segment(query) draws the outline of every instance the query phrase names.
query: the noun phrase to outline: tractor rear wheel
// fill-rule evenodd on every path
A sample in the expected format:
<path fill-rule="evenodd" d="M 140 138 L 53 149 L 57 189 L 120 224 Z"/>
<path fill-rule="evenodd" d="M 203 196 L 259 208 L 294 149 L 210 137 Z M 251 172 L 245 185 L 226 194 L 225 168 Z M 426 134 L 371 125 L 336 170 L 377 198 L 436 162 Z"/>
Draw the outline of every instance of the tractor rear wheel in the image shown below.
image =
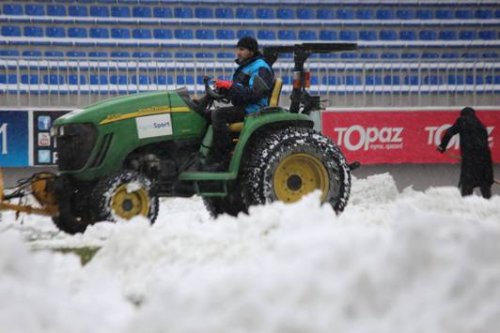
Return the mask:
<path fill-rule="evenodd" d="M 278 200 L 287 203 L 296 202 L 305 195 L 316 190 L 321 191 L 321 201 L 330 203 L 334 210 L 338 213 L 344 209 L 349 198 L 351 182 L 350 170 L 341 151 L 331 140 L 312 129 L 291 127 L 263 133 L 260 139 L 252 145 L 243 166 L 242 181 L 242 194 L 246 206 L 257 205 Z"/>
<path fill-rule="evenodd" d="M 102 179 L 97 183 L 92 196 L 95 200 L 93 204 L 96 216 L 96 221 L 108 221 L 129 220 L 136 216 L 144 216 L 154 223 L 158 214 L 159 204 L 158 196 L 155 194 L 152 181 L 144 175 L 136 171 L 130 170 L 122 170 Z"/>

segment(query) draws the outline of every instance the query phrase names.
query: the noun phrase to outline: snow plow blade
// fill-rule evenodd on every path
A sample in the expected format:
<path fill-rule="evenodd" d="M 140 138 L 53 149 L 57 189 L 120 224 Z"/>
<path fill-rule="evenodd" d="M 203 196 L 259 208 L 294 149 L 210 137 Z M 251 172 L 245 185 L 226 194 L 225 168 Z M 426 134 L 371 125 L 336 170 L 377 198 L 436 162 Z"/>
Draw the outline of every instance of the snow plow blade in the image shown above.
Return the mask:
<path fill-rule="evenodd" d="M 2 169 L 0 167 L 0 211 L 5 210 L 13 210 L 19 213 L 35 214 L 49 216 L 56 216 L 60 213 L 58 207 L 54 193 L 50 191 L 50 183 L 57 177 L 53 174 L 45 172 L 35 174 L 31 177 L 23 182 L 9 194 L 5 194 L 4 178 Z M 16 198 L 22 198 L 28 195 L 32 195 L 40 205 L 42 207 L 34 207 L 30 205 L 11 203 L 10 200 Z"/>

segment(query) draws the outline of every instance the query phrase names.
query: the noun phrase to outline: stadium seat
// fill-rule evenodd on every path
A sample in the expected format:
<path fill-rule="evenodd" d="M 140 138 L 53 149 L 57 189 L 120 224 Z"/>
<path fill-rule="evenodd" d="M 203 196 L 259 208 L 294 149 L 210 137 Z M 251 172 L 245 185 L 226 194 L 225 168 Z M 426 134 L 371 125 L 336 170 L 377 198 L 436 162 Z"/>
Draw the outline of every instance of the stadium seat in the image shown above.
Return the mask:
<path fill-rule="evenodd" d="M 404 59 L 415 59 L 419 58 L 419 55 L 417 53 L 413 52 L 405 52 L 401 54 L 401 58 Z"/>
<path fill-rule="evenodd" d="M 346 75 L 345 77 L 345 81 L 347 85 L 361 85 L 362 83 L 361 77 L 357 75 Z"/>
<path fill-rule="evenodd" d="M 157 51 L 159 52 L 155 52 L 153 55 L 154 58 L 172 58 L 172 54 L 170 52 L 164 51 Z"/>
<path fill-rule="evenodd" d="M 194 56 L 192 52 L 180 51 L 175 53 L 175 58 L 184 59 L 190 59 L 194 58 Z"/>
<path fill-rule="evenodd" d="M 437 35 L 436 31 L 430 30 L 422 30 L 419 32 L 419 36 L 420 40 L 435 40 L 437 39 Z"/>
<path fill-rule="evenodd" d="M 356 10 L 356 18 L 362 20 L 369 20 L 373 19 L 373 12 L 371 9 L 365 8 L 360 8 Z"/>
<path fill-rule="evenodd" d="M 111 8 L 111 16 L 120 18 L 121 17 L 126 18 L 131 16 L 130 13 L 130 9 L 129 7 L 119 6 L 115 6 Z"/>
<path fill-rule="evenodd" d="M 164 75 L 153 76 L 153 82 L 156 84 L 162 85 L 173 84 L 173 77 Z"/>
<path fill-rule="evenodd" d="M 87 38 L 87 31 L 85 28 L 77 27 L 72 27 L 68 28 L 68 37 L 77 38 Z"/>
<path fill-rule="evenodd" d="M 493 51 L 487 51 L 489 52 L 485 52 L 481 54 L 481 57 L 484 58 L 488 58 L 497 59 L 498 57 L 498 53 Z"/>
<path fill-rule="evenodd" d="M 103 6 L 91 6 L 90 9 L 90 16 L 95 17 L 109 17 L 110 15 L 109 7 Z"/>
<path fill-rule="evenodd" d="M 198 52 L 195 54 L 196 58 L 203 59 L 213 59 L 214 57 L 214 53 L 210 52 Z"/>
<path fill-rule="evenodd" d="M 258 8 L 256 11 L 256 18 L 261 19 L 274 19 L 275 17 L 275 13 L 273 9 L 271 8 Z"/>
<path fill-rule="evenodd" d="M 370 31 L 360 31 L 359 34 L 359 38 L 360 40 L 371 41 L 377 40 L 377 36 L 376 31 L 372 30 L 368 30 Z"/>
<path fill-rule="evenodd" d="M 454 18 L 453 11 L 450 9 L 437 9 L 435 13 L 436 20 L 437 19 L 452 19 Z"/>
<path fill-rule="evenodd" d="M 177 85 L 183 85 L 190 84 L 194 84 L 194 79 L 192 75 L 177 75 L 176 80 Z"/>
<path fill-rule="evenodd" d="M 90 37 L 93 38 L 99 38 L 104 39 L 109 38 L 109 30 L 106 28 L 90 28 Z"/>
<path fill-rule="evenodd" d="M 416 11 L 416 18 L 419 19 L 432 19 L 434 18 L 433 13 L 433 11 L 429 9 L 420 9 Z"/>
<path fill-rule="evenodd" d="M 329 19 L 333 19 L 334 17 L 334 11 L 330 9 L 326 8 L 322 8 L 317 10 L 317 19 L 327 20 Z"/>
<path fill-rule="evenodd" d="M 196 35 L 196 39 L 208 40 L 212 40 L 215 39 L 215 35 L 213 30 L 203 29 L 199 29 L 201 30 L 196 30 L 195 37 Z"/>
<path fill-rule="evenodd" d="M 157 39 L 172 39 L 173 37 L 172 31 L 168 29 L 154 29 L 153 34 L 154 38 Z"/>
<path fill-rule="evenodd" d="M 478 34 L 479 39 L 486 40 L 496 40 L 497 38 L 497 31 L 493 30 L 482 30 L 484 31 L 479 31 Z"/>
<path fill-rule="evenodd" d="M 39 79 L 38 75 L 34 74 L 23 74 L 21 77 L 21 83 L 24 84 L 39 84 Z"/>
<path fill-rule="evenodd" d="M 42 52 L 39 50 L 25 50 L 22 52 L 22 56 L 25 57 L 36 57 L 38 58 L 42 56 Z"/>
<path fill-rule="evenodd" d="M 45 51 L 44 54 L 45 57 L 54 57 L 63 58 L 64 56 L 64 52 L 55 50 L 47 50 L 49 51 Z"/>
<path fill-rule="evenodd" d="M 298 19 L 306 19 L 306 20 L 315 18 L 315 14 L 313 9 L 307 8 L 297 8 L 296 13 L 297 20 Z"/>
<path fill-rule="evenodd" d="M 423 52 L 421 56 L 422 59 L 438 59 L 440 57 L 439 54 L 440 53 L 427 51 L 425 52 Z"/>
<path fill-rule="evenodd" d="M 500 84 L 500 75 L 494 75 L 496 76 L 491 75 L 487 75 L 485 78 L 485 83 L 490 84 Z"/>
<path fill-rule="evenodd" d="M 235 54 L 234 53 L 226 52 L 220 52 L 218 53 L 217 54 L 217 58 L 224 59 L 233 59 L 235 58 Z"/>
<path fill-rule="evenodd" d="M 252 19 L 254 18 L 254 14 L 252 9 L 250 8 L 245 7 L 241 8 L 237 8 L 236 11 L 236 18 L 243 19 Z"/>
<path fill-rule="evenodd" d="M 363 59 L 378 59 L 379 57 L 379 55 L 377 53 L 373 52 L 364 52 L 360 54 L 360 58 Z"/>
<path fill-rule="evenodd" d="M 415 75 L 407 75 L 409 76 L 405 76 L 404 80 L 404 84 L 407 85 L 418 85 L 420 84 L 420 80 L 419 76 Z"/>
<path fill-rule="evenodd" d="M 44 75 L 43 78 L 43 82 L 44 84 L 53 85 L 60 85 L 64 84 L 64 78 L 62 75 L 50 74 L 48 75 Z"/>
<path fill-rule="evenodd" d="M 111 37 L 117 39 L 130 39 L 130 33 L 129 29 L 125 28 L 112 28 L 111 31 Z"/>
<path fill-rule="evenodd" d="M 215 17 L 217 18 L 230 19 L 234 17 L 233 9 L 228 7 L 223 7 L 225 8 L 216 8 L 215 11 Z"/>
<path fill-rule="evenodd" d="M 462 40 L 472 40 L 476 39 L 476 31 L 468 30 L 464 31 L 460 31 L 459 34 L 459 39 Z"/>
<path fill-rule="evenodd" d="M 445 30 L 439 32 L 439 39 L 446 40 L 456 40 L 457 38 L 457 34 L 456 30 Z"/>
<path fill-rule="evenodd" d="M 129 83 L 127 75 L 120 74 L 122 75 L 111 75 L 109 81 L 111 84 L 116 85 L 126 85 Z"/>
<path fill-rule="evenodd" d="M 321 30 L 319 36 L 320 40 L 325 41 L 334 41 L 338 39 L 337 34 L 337 32 L 333 30 Z"/>
<path fill-rule="evenodd" d="M 87 56 L 86 52 L 82 51 L 67 51 L 66 54 L 67 57 L 74 58 L 83 58 Z"/>
<path fill-rule="evenodd" d="M 383 83 L 382 77 L 378 75 L 372 74 L 370 76 L 370 74 L 365 77 L 365 84 L 368 85 L 382 85 Z"/>
<path fill-rule="evenodd" d="M 91 58 L 108 58 L 109 56 L 107 52 L 103 51 L 92 51 L 88 53 L 88 57 Z"/>
<path fill-rule="evenodd" d="M 17 50 L 4 49 L 0 49 L 0 56 L 13 57 L 18 57 L 19 55 L 19 51 Z"/>
<path fill-rule="evenodd" d="M 357 59 L 358 57 L 358 53 L 354 52 L 344 52 L 340 53 L 340 58 L 343 59 Z"/>
<path fill-rule="evenodd" d="M 378 9 L 376 12 L 376 18 L 380 20 L 385 20 L 392 19 L 394 18 L 394 14 L 392 10 L 390 9 L 382 8 L 384 9 Z"/>
<path fill-rule="evenodd" d="M 475 11 L 475 18 L 480 19 L 490 19 L 494 18 L 493 11 L 490 9 L 479 9 Z"/>
<path fill-rule="evenodd" d="M 87 82 L 85 75 L 79 75 L 79 76 L 75 74 L 70 74 L 68 77 L 68 84 L 71 85 L 85 85 Z"/>
<path fill-rule="evenodd" d="M 484 81 L 482 76 L 476 76 L 468 74 L 465 79 L 465 83 L 470 85 L 479 84 L 484 84 Z"/>
<path fill-rule="evenodd" d="M 133 58 L 151 58 L 152 56 L 151 52 L 143 51 L 135 51 L 137 52 L 133 52 L 132 55 Z"/>
<path fill-rule="evenodd" d="M 289 8 L 279 8 L 277 11 L 277 18 L 282 19 L 293 19 L 295 18 L 295 14 L 293 9 Z"/>
<path fill-rule="evenodd" d="M 158 7 L 154 7 L 153 10 L 153 16 L 157 18 L 170 18 L 173 16 L 172 11 L 170 8 Z"/>
<path fill-rule="evenodd" d="M 255 32 L 254 30 L 242 29 L 237 31 L 237 38 L 239 39 L 243 37 L 248 36 L 255 37 Z"/>
<path fill-rule="evenodd" d="M 111 57 L 116 58 L 130 58 L 130 53 L 126 51 L 112 51 L 110 55 Z"/>
<path fill-rule="evenodd" d="M 213 13 L 213 9 L 209 7 L 197 7 L 195 10 L 195 17 L 198 18 L 206 19 L 213 18 L 214 14 Z"/>
<path fill-rule="evenodd" d="M 150 39 L 152 38 L 151 31 L 148 29 L 134 29 L 132 33 L 133 38 L 138 39 Z"/>
<path fill-rule="evenodd" d="M 455 14 L 457 19 L 472 19 L 474 18 L 474 14 L 472 10 L 468 9 L 458 9 Z"/>
<path fill-rule="evenodd" d="M 15 74 L 7 74 L 9 75 L 4 74 L 0 74 L 0 84 L 16 84 L 17 82 L 17 75 Z"/>
<path fill-rule="evenodd" d="M 176 29 L 174 32 L 175 38 L 178 39 L 193 39 L 193 31 L 189 29 Z"/>
<path fill-rule="evenodd" d="M 66 7 L 62 5 L 57 5 L 49 4 L 51 5 L 47 5 L 47 15 L 50 16 L 66 16 Z"/>
<path fill-rule="evenodd" d="M 132 84 L 144 85 L 148 85 L 152 83 L 152 81 L 149 76 L 145 75 L 138 75 L 140 76 L 135 75 L 133 76 L 132 77 Z"/>
<path fill-rule="evenodd" d="M 298 35 L 300 40 L 307 41 L 314 41 L 318 39 L 317 36 L 316 32 L 311 30 L 301 30 Z"/>
<path fill-rule="evenodd" d="M 177 18 L 193 18 L 193 12 L 191 7 L 179 7 L 174 9 L 174 16 Z"/>
<path fill-rule="evenodd" d="M 295 40 L 297 39 L 296 32 L 292 30 L 279 30 L 278 33 L 278 39 L 281 40 Z"/>
<path fill-rule="evenodd" d="M 274 40 L 276 39 L 275 32 L 274 30 L 259 30 L 257 36 L 258 39 L 261 40 Z"/>
<path fill-rule="evenodd" d="M 339 39 L 343 41 L 353 41 L 357 40 L 357 33 L 356 31 L 346 30 L 342 30 L 344 31 L 340 31 Z"/>
<path fill-rule="evenodd" d="M 151 9 L 150 7 L 144 6 L 145 7 L 142 6 L 138 7 L 133 7 L 132 12 L 132 16 L 135 17 L 143 18 L 147 18 L 152 16 Z"/>
<path fill-rule="evenodd" d="M 396 31 L 392 30 L 382 30 L 379 32 L 380 40 L 397 40 L 398 38 Z"/>
<path fill-rule="evenodd" d="M 454 85 L 463 85 L 465 82 L 464 76 L 460 74 L 449 74 L 447 78 L 447 84 Z"/>
<path fill-rule="evenodd" d="M 467 52 L 463 53 L 461 57 L 467 59 L 475 59 L 479 57 L 479 54 L 474 52 Z"/>
<path fill-rule="evenodd" d="M 455 52 L 444 52 L 446 53 L 442 53 L 441 56 L 442 59 L 456 59 L 460 56 Z"/>
<path fill-rule="evenodd" d="M 43 5 L 35 4 L 26 4 L 25 7 L 25 15 L 30 16 L 44 16 L 45 14 L 45 10 Z"/>
<path fill-rule="evenodd" d="M 335 12 L 337 13 L 337 18 L 343 20 L 353 19 L 355 18 L 354 14 L 354 10 L 350 9 L 339 9 Z"/>
<path fill-rule="evenodd" d="M 414 10 L 408 9 L 398 9 L 400 10 L 396 10 L 396 17 L 397 19 L 406 20 L 415 19 L 416 15 Z"/>
<path fill-rule="evenodd" d="M 69 6 L 68 13 L 69 16 L 84 17 L 88 16 L 87 7 L 85 6 L 79 6 L 71 5 L 73 6 Z"/>
<path fill-rule="evenodd" d="M 4 4 L 3 7 L 3 13 L 7 15 L 23 15 L 23 9 L 21 5 L 17 4 Z"/>
<path fill-rule="evenodd" d="M 235 39 L 235 33 L 233 29 L 217 29 L 216 32 L 216 38 L 219 39 L 227 40 L 231 39 Z"/>
<path fill-rule="evenodd" d="M 386 75 L 385 77 L 384 75 L 383 84 L 386 85 L 399 85 L 401 84 L 400 77 L 396 75 Z"/>
<path fill-rule="evenodd" d="M 416 32 L 412 30 L 402 30 L 399 35 L 401 40 L 404 40 L 413 41 L 417 39 L 416 34 Z"/>
<path fill-rule="evenodd" d="M 24 36 L 31 37 L 43 37 L 43 31 L 42 27 L 36 26 L 25 26 L 24 29 Z"/>
<path fill-rule="evenodd" d="M 65 31 L 63 27 L 52 26 L 48 26 L 47 28 L 46 26 L 46 33 L 47 37 L 62 38 L 63 38 L 66 36 Z"/>
<path fill-rule="evenodd" d="M 21 30 L 19 26 L 2 26 L 1 30 L 1 34 L 4 36 L 9 37 L 21 36 Z"/>
<path fill-rule="evenodd" d="M 90 84 L 93 85 L 107 85 L 108 83 L 108 78 L 106 75 L 102 75 L 90 74 Z"/>
<path fill-rule="evenodd" d="M 390 52 L 384 52 L 381 54 L 381 58 L 384 59 L 397 59 L 399 58 L 399 54 L 398 53 Z"/>

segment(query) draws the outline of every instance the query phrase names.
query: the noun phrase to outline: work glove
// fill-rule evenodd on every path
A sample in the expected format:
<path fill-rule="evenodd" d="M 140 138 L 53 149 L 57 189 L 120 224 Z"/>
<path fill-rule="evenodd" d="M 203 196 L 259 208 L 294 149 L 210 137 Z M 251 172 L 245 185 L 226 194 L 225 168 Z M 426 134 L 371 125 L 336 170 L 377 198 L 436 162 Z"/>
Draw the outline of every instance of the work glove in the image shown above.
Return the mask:
<path fill-rule="evenodd" d="M 230 90 L 232 86 L 233 82 L 229 80 L 216 80 L 215 82 L 215 86 L 217 89 Z"/>
<path fill-rule="evenodd" d="M 441 153 L 444 153 L 445 152 L 445 148 L 441 146 L 438 146 L 436 150 Z"/>

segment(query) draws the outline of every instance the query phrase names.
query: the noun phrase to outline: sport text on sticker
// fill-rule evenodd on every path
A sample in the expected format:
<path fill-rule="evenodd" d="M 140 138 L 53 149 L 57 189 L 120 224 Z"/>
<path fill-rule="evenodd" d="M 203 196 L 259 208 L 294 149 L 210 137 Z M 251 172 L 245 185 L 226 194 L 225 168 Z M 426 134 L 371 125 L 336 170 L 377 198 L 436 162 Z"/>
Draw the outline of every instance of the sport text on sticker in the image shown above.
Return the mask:
<path fill-rule="evenodd" d="M 170 135 L 174 132 L 172 132 L 171 114 L 161 114 L 159 115 L 155 115 L 136 118 L 137 130 L 137 134 L 139 139 L 154 137 Z"/>

